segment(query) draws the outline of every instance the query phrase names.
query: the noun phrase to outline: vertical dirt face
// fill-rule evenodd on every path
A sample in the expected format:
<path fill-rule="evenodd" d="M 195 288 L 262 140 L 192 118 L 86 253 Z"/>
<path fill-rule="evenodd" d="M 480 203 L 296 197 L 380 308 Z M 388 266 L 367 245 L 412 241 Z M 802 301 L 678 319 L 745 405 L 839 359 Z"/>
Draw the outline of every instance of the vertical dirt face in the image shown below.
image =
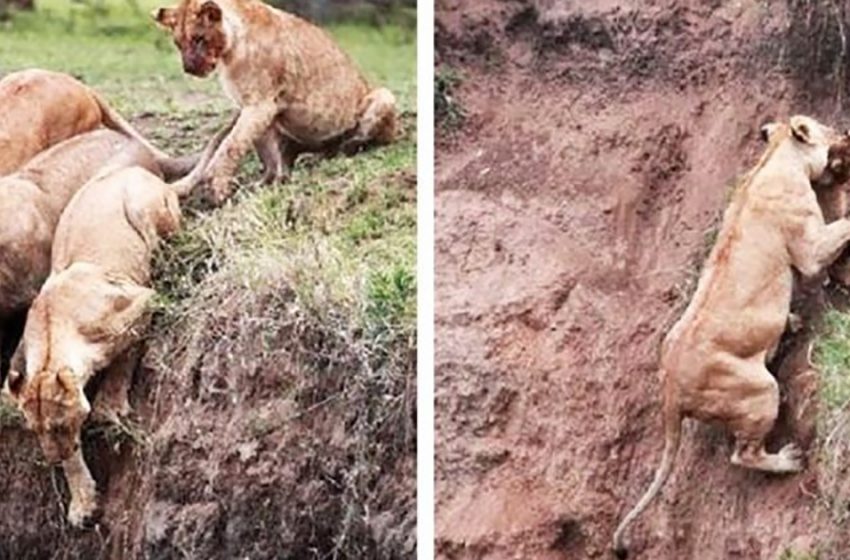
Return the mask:
<path fill-rule="evenodd" d="M 100 490 L 103 513 L 95 527 L 76 531 L 64 522 L 68 493 L 61 471 L 45 464 L 35 437 L 18 422 L 0 415 L 0 559 L 40 560 L 47 558 L 125 559 L 342 558 L 411 558 L 415 553 L 415 464 L 413 419 L 413 387 L 406 406 L 387 405 L 384 389 L 362 384 L 354 376 L 371 358 L 342 332 L 301 310 L 293 294 L 275 277 L 249 290 L 225 284 L 175 325 L 155 324 L 136 378 L 132 397 L 137 425 L 131 433 L 119 433 L 106 426 L 93 426 L 84 435 L 84 453 Z M 404 367 L 413 372 L 413 352 Z M 376 418 L 395 409 L 394 417 Z"/>
<path fill-rule="evenodd" d="M 460 127 L 438 123 L 437 190 L 437 547 L 440 558 L 608 558 L 613 528 L 647 488 L 660 459 L 662 445 L 656 360 L 660 340 L 686 304 L 730 189 L 760 154 L 759 125 L 769 120 L 804 112 L 840 127 L 846 105 L 827 75 L 803 78 L 811 63 L 802 57 L 809 36 L 799 30 L 802 5 L 707 2 L 554 2 L 547 0 L 465 2 L 444 0 L 437 3 L 438 72 L 459 76 L 452 100 L 465 116 Z M 796 477 L 769 477 L 730 466 L 731 443 L 724 431 L 688 421 L 674 472 L 662 494 L 629 530 L 630 558 L 775 559 L 787 548 L 829 544 L 838 554 L 850 555 L 848 534 L 840 534 L 816 505 L 817 466 Z M 811 427 L 789 409 L 802 404 L 790 398 L 776 439 L 811 438 Z M 784 378 L 783 387 L 811 388 L 810 378 Z"/>

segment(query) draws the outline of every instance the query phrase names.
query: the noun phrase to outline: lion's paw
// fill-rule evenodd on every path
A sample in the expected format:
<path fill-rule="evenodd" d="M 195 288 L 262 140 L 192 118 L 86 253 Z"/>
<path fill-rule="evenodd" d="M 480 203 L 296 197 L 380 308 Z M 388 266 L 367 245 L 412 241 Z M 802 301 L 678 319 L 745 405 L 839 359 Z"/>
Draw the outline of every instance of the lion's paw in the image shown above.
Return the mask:
<path fill-rule="evenodd" d="M 785 472 L 799 472 L 803 470 L 804 466 L 804 454 L 801 448 L 796 443 L 789 443 L 779 450 L 778 456 L 781 462 L 781 470 Z"/>
<path fill-rule="evenodd" d="M 72 500 L 69 506 L 67 517 L 69 524 L 76 528 L 83 528 L 91 525 L 94 521 L 98 513 L 97 498 L 96 493 L 89 498 L 77 500 Z"/>

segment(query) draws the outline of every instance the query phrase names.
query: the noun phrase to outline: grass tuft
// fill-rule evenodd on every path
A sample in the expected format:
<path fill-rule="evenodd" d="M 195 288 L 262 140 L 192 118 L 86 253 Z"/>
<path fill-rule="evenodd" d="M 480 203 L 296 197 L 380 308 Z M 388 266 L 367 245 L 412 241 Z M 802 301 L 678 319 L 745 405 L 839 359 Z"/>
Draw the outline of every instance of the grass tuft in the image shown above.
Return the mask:
<path fill-rule="evenodd" d="M 23 425 L 24 421 L 23 416 L 13 402 L 4 397 L 0 397 L 0 429 L 19 427 Z"/>
<path fill-rule="evenodd" d="M 819 399 L 823 420 L 827 420 L 833 415 L 842 413 L 850 402 L 850 314 L 833 309 L 829 309 L 823 317 L 823 329 L 814 346 L 813 356 L 819 367 L 820 377 Z"/>
<path fill-rule="evenodd" d="M 850 459 L 850 366 L 850 314 L 831 309 L 824 314 L 820 333 L 814 342 L 812 357 L 819 371 L 818 402 L 818 418 L 819 482 L 819 495 L 835 525 L 845 525 L 850 517 L 850 481 L 846 476 L 846 465 Z"/>
<path fill-rule="evenodd" d="M 454 69 L 450 67 L 439 67 L 435 74 L 435 98 L 434 103 L 436 119 L 444 128 L 451 129 L 459 128 L 463 123 L 466 116 L 464 110 L 455 97 L 455 91 L 460 85 L 462 81 L 460 74 Z"/>

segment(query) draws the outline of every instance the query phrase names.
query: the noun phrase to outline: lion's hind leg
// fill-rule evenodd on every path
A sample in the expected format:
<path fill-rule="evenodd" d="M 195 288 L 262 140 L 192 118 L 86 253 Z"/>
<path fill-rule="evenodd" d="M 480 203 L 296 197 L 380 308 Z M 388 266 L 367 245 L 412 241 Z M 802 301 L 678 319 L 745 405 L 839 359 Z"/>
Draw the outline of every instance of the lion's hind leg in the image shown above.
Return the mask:
<path fill-rule="evenodd" d="M 269 185 L 288 180 L 290 171 L 284 160 L 282 152 L 282 144 L 284 140 L 274 124 L 265 131 L 261 137 L 254 141 L 254 146 L 262 165 L 263 176 L 261 180 L 263 184 Z"/>
<path fill-rule="evenodd" d="M 123 419 L 130 414 L 129 396 L 133 375 L 139 359 L 139 352 L 137 347 L 131 347 L 116 358 L 101 374 L 101 378 L 93 404 L 95 416 L 106 421 L 121 425 Z"/>
<path fill-rule="evenodd" d="M 355 153 L 361 148 L 370 144 L 383 145 L 393 143 L 398 133 L 398 117 L 396 100 L 392 92 L 385 88 L 377 88 L 368 94 L 363 103 L 364 108 L 356 130 L 352 137 L 345 141 L 341 146 L 341 150 L 348 155 Z"/>
<path fill-rule="evenodd" d="M 765 439 L 774 426 L 779 411 L 779 389 L 776 380 L 763 364 L 740 360 L 733 368 L 722 394 L 714 395 L 727 401 L 728 405 L 726 422 L 733 432 L 736 438 L 735 448 L 731 458 L 733 464 L 747 468 L 775 473 L 789 473 L 798 472 L 803 469 L 803 454 L 799 447 L 793 443 L 786 445 L 777 453 L 769 453 L 765 448 Z"/>

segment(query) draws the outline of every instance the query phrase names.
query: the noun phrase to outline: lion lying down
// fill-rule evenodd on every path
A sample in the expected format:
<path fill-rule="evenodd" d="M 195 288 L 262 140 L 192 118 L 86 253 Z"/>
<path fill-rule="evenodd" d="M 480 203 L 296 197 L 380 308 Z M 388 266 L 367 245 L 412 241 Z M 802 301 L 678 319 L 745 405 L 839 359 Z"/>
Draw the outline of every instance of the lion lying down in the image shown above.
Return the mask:
<path fill-rule="evenodd" d="M 157 166 L 148 164 L 147 168 L 118 166 L 94 179 L 75 196 L 61 217 L 53 245 L 52 272 L 31 307 L 19 353 L 23 353 L 24 371 L 11 370 L 8 381 L 8 392 L 24 414 L 29 427 L 35 431 L 48 462 L 62 462 L 71 495 L 67 518 L 72 525 L 80 526 L 97 511 L 97 494 L 94 481 L 86 465 L 80 448 L 81 428 L 91 409 L 84 391 L 86 384 L 102 369 L 104 378 L 94 406 L 109 418 L 128 412 L 127 391 L 133 366 L 132 349 L 146 324 L 146 306 L 154 291 L 149 288 L 151 255 L 160 238 L 171 235 L 179 229 L 181 214 L 176 194 L 155 172 Z"/>
<path fill-rule="evenodd" d="M 124 134 L 104 129 L 78 135 L 62 142 L 39 154 L 21 168 L 19 172 L 0 178 L 0 309 L 0 385 L 5 378 L 9 359 L 18 343 L 27 309 L 50 272 L 50 252 L 54 231 L 63 211 L 70 200 L 98 171 L 110 157 L 125 151 L 124 159 L 127 164 L 135 163 L 133 157 L 145 161 L 153 160 L 168 178 L 180 177 L 189 171 L 199 155 L 181 160 L 161 157 Z M 126 151 L 134 143 L 136 148 Z"/>
<path fill-rule="evenodd" d="M 794 267 L 805 276 L 814 276 L 835 260 L 850 240 L 850 220 L 843 218 L 826 225 L 811 182 L 816 181 L 844 182 L 849 176 L 850 134 L 842 136 L 811 118 L 798 116 L 769 133 L 769 147 L 739 188 L 725 214 L 716 243 L 705 265 L 691 303 L 663 341 L 659 372 L 663 386 L 665 445 L 661 464 L 649 489 L 619 525 L 614 536 L 614 550 L 625 557 L 623 538 L 626 527 L 645 509 L 670 474 L 680 439 L 682 419 L 688 417 L 724 423 L 737 439 L 730 462 L 743 467 L 775 473 L 793 473 L 803 469 L 803 453 L 793 442 L 774 453 L 767 452 L 764 443 L 778 415 L 779 392 L 776 380 L 766 368 L 766 356 L 777 346 L 789 315 Z"/>
<path fill-rule="evenodd" d="M 103 126 L 117 131 L 145 145 L 160 157 L 165 156 L 147 143 L 141 135 L 94 91 L 69 75 L 37 69 L 31 69 L 10 74 L 0 80 L 0 165 L 0 176 L 14 172 L 37 154 L 62 141 Z"/>

